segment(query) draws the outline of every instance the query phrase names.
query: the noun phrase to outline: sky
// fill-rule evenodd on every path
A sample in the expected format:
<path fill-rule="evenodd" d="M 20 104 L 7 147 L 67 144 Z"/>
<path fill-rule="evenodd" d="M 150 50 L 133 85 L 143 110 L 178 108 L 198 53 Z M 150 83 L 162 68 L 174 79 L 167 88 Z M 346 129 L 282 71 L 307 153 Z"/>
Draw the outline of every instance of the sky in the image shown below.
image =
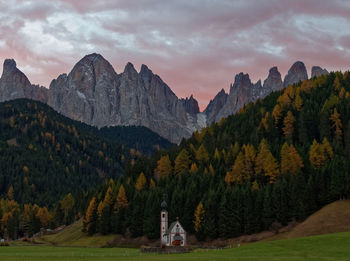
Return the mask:
<path fill-rule="evenodd" d="M 91 53 L 100 53 L 112 64 L 117 73 L 121 73 L 128 61 L 132 63 L 139 72 L 141 64 L 145 64 L 165 81 L 178 97 L 187 97 L 193 94 L 202 109 L 223 88 L 228 92 L 235 75 L 240 72 L 248 73 L 253 81 L 263 80 L 267 77 L 269 68 L 277 66 L 283 77 L 294 62 L 300 60 L 304 62 L 310 74 L 311 66 L 317 65 L 330 70 L 348 70 L 350 66 L 350 1 L 346 0 L 181 0 L 93 0 L 57 0 L 53 1 L 41 0 L 30 1 L 0 0 L 0 61 L 10 57 L 16 60 L 18 68 L 22 70 L 33 84 L 38 84 L 48 87 L 52 79 L 56 78 L 62 73 L 69 73 L 75 64 L 84 56 Z"/>

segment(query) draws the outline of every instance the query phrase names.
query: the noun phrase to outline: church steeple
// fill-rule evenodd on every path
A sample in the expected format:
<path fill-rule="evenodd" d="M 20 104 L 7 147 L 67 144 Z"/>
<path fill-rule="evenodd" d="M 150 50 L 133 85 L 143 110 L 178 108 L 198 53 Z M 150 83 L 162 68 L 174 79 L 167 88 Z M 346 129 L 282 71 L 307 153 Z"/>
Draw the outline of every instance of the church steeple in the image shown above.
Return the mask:
<path fill-rule="evenodd" d="M 166 209 L 167 209 L 167 204 L 165 200 L 163 200 L 163 201 L 161 204 L 161 223 L 160 221 L 161 229 L 160 227 L 161 244 L 162 246 L 168 244 L 168 232 L 167 234 L 168 226 L 168 213 Z"/>

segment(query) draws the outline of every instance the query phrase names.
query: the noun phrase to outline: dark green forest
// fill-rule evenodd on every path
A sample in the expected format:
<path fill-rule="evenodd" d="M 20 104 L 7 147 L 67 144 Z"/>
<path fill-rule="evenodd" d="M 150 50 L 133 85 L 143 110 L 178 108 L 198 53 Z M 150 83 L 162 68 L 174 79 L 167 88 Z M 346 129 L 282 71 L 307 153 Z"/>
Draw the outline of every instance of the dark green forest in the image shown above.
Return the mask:
<path fill-rule="evenodd" d="M 244 234 L 250 234 L 286 225 L 292 221 L 302 221 L 321 207 L 333 201 L 346 198 L 350 195 L 350 176 L 349 172 L 350 144 L 350 74 L 337 72 L 305 81 L 271 94 L 266 98 L 247 105 L 236 114 L 193 134 L 190 139 L 183 140 L 179 146 L 166 152 L 160 152 L 152 158 L 140 158 L 132 165 L 128 165 L 122 177 L 106 185 L 94 195 L 86 212 L 84 229 L 90 234 L 101 233 L 129 233 L 135 237 L 145 235 L 151 239 L 159 238 L 159 223 L 160 203 L 165 193 L 169 214 L 169 223 L 178 218 L 187 231 L 196 235 L 199 240 L 235 237 Z"/>
<path fill-rule="evenodd" d="M 4 198 L 0 204 L 0 225 L 3 231 L 6 222 L 10 222 L 8 215 L 14 219 L 13 223 L 19 224 L 21 214 L 24 210 L 24 204 L 36 213 L 40 208 L 53 209 L 60 212 L 63 208 L 59 202 L 70 193 L 74 199 L 74 207 L 69 212 L 57 217 L 52 226 L 68 223 L 79 217 L 79 212 L 86 209 L 90 197 L 89 190 L 94 190 L 106 181 L 116 178 L 123 173 L 126 163 L 132 161 L 144 154 L 150 155 L 159 149 L 170 147 L 171 143 L 146 128 L 130 127 L 121 127 L 105 128 L 101 131 L 96 128 L 70 119 L 59 114 L 45 104 L 35 101 L 23 99 L 0 103 L 0 198 Z M 33 231 L 40 229 L 40 221 L 36 226 Z M 44 222 L 47 227 L 48 222 Z"/>

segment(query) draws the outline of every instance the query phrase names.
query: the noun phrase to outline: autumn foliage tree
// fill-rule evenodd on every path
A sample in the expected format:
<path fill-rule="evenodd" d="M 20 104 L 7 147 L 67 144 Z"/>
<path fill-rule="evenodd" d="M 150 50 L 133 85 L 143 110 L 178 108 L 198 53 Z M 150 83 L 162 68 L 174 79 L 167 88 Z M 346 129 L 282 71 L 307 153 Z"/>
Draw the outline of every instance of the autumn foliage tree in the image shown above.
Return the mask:
<path fill-rule="evenodd" d="M 274 183 L 274 182 L 279 175 L 279 164 L 270 151 L 268 147 L 267 141 L 264 139 L 260 142 L 259 149 L 258 154 L 257 154 L 255 170 L 256 174 L 259 175 L 261 174 L 269 178 L 269 183 Z"/>
<path fill-rule="evenodd" d="M 84 230 L 89 234 L 87 235 L 92 235 L 96 233 L 97 229 L 98 219 L 97 210 L 97 206 L 96 199 L 97 198 L 93 197 L 89 204 L 89 205 L 86 212 L 83 224 L 84 228 Z"/>
<path fill-rule="evenodd" d="M 145 187 L 147 180 L 143 172 L 141 172 L 135 184 L 135 189 L 138 191 L 142 190 Z"/>
<path fill-rule="evenodd" d="M 175 174 L 179 175 L 180 174 L 186 173 L 189 169 L 190 159 L 188 151 L 185 149 L 183 149 L 178 155 L 175 160 L 175 164 L 174 168 Z"/>
<path fill-rule="evenodd" d="M 290 111 L 288 111 L 286 116 L 283 121 L 283 132 L 286 139 L 292 139 L 294 130 L 294 127 L 295 117 L 294 117 L 292 112 Z"/>
<path fill-rule="evenodd" d="M 333 124 L 332 123 L 332 128 L 334 129 L 336 137 L 339 143 L 340 142 L 341 142 L 343 134 L 343 130 L 342 132 L 343 126 L 340 117 L 340 115 L 335 107 L 334 110 L 331 116 L 330 115 L 330 120 L 331 120 Z"/>
<path fill-rule="evenodd" d="M 303 162 L 301 157 L 293 145 L 294 144 L 290 144 L 290 145 L 286 142 L 285 142 L 282 147 L 281 152 L 281 170 L 282 174 L 288 174 L 296 175 L 304 166 Z"/>
<path fill-rule="evenodd" d="M 169 158 L 169 155 L 165 155 L 160 158 L 157 163 L 157 166 L 154 172 L 155 172 L 156 181 L 157 180 L 166 178 L 171 174 L 172 170 L 172 166 L 171 162 Z"/>
<path fill-rule="evenodd" d="M 310 162 L 315 169 L 319 169 L 320 167 L 324 166 L 327 161 L 333 158 L 334 153 L 332 148 L 330 144 L 326 138 L 324 138 L 322 144 L 318 143 L 315 139 L 313 142 L 311 146 L 310 145 L 309 158 Z"/>
<path fill-rule="evenodd" d="M 204 232 L 205 211 L 202 202 L 200 202 L 197 207 L 194 214 L 194 219 L 193 224 L 194 222 L 194 228 L 196 236 L 198 240 L 204 240 L 205 238 L 203 231 Z"/>

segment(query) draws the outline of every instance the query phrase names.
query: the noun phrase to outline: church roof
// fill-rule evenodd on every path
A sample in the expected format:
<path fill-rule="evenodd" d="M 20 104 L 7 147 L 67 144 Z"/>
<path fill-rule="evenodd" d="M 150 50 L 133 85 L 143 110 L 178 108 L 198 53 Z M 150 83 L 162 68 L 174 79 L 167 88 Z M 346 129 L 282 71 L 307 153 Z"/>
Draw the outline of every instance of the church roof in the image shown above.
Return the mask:
<path fill-rule="evenodd" d="M 162 201 L 161 206 L 162 210 L 166 210 L 167 206 L 167 204 L 164 199 L 163 202 Z"/>
<path fill-rule="evenodd" d="M 179 221 L 174 221 L 176 222 L 172 222 L 169 227 L 167 231 L 167 234 L 170 233 L 173 228 L 174 228 L 177 223 L 178 223 L 181 228 L 183 229 L 183 228 Z"/>

